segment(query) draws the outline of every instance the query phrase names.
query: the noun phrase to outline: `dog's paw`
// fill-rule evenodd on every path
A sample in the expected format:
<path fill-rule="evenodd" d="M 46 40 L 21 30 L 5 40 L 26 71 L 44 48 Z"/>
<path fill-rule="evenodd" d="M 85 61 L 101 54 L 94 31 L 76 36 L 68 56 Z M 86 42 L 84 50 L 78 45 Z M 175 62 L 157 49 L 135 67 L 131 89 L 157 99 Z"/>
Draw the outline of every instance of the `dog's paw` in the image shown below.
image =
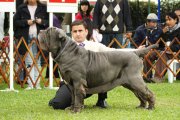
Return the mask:
<path fill-rule="evenodd" d="M 150 106 L 146 109 L 150 110 L 154 110 L 156 108 L 151 106 Z"/>
<path fill-rule="evenodd" d="M 146 106 L 145 106 L 140 105 L 135 108 L 137 109 L 146 109 Z"/>
<path fill-rule="evenodd" d="M 73 106 L 72 106 L 65 108 L 65 111 L 72 111 L 73 110 Z"/>
<path fill-rule="evenodd" d="M 76 107 L 72 110 L 70 111 L 73 113 L 80 113 L 81 112 L 81 108 L 78 108 Z"/>

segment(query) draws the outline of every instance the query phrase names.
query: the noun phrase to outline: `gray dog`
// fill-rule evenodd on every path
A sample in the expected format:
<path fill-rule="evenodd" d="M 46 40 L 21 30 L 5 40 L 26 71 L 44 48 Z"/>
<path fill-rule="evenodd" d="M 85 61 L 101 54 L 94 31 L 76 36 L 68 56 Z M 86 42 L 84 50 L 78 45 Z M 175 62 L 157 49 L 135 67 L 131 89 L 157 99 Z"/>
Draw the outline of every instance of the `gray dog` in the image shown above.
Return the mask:
<path fill-rule="evenodd" d="M 54 60 L 58 63 L 62 77 L 67 83 L 72 93 L 72 104 L 70 108 L 73 112 L 79 112 L 83 107 L 84 103 L 84 96 L 87 94 L 91 94 L 105 92 L 110 90 L 116 87 L 121 85 L 126 88 L 132 91 L 140 101 L 139 108 L 146 108 L 146 103 L 149 102 L 148 109 L 154 109 L 155 99 L 154 94 L 148 89 L 142 77 L 142 69 L 143 65 L 141 57 L 148 53 L 152 48 L 156 48 L 159 46 L 155 44 L 149 47 L 134 51 L 130 52 L 115 51 L 103 52 L 94 52 L 86 50 L 82 47 L 78 46 L 74 41 L 63 32 L 63 30 L 57 28 L 51 27 L 46 30 L 40 31 L 38 38 L 39 39 L 40 47 L 45 50 L 52 52 L 52 56 Z"/>

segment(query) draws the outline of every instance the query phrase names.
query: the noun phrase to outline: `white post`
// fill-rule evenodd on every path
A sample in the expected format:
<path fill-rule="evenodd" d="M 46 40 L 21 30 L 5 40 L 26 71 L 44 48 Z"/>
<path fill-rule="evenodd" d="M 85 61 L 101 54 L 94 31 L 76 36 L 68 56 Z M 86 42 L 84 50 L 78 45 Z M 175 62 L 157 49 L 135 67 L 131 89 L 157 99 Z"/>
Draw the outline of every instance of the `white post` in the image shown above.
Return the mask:
<path fill-rule="evenodd" d="M 72 13 L 72 23 L 75 19 L 75 13 Z"/>
<path fill-rule="evenodd" d="M 14 59 L 13 54 L 13 14 L 14 13 L 10 12 L 10 30 L 9 28 L 10 34 L 10 54 L 9 52 L 10 56 L 9 54 L 10 58 L 10 90 L 14 90 L 13 82 L 14 84 L 13 79 L 13 63 Z"/>
<path fill-rule="evenodd" d="M 49 89 L 58 89 L 58 87 L 53 87 L 53 60 L 51 54 L 51 52 L 49 52 Z M 53 14 L 51 11 L 49 14 L 49 27 L 52 27 L 53 25 Z"/>
<path fill-rule="evenodd" d="M 13 40 L 14 42 L 13 37 L 13 12 L 10 12 L 10 21 L 9 19 L 10 25 L 8 26 L 10 26 L 9 30 L 10 40 L 10 51 L 9 55 L 10 59 L 10 67 L 9 65 L 10 71 L 10 78 L 9 76 L 10 82 L 10 88 L 5 90 L 0 90 L 3 91 L 12 91 L 19 92 L 16 90 L 14 90 L 14 86 L 13 73 L 13 64 L 14 60 L 13 53 Z"/>
<path fill-rule="evenodd" d="M 173 74 L 170 70 L 170 69 L 173 70 L 173 62 L 171 63 L 170 64 L 171 60 L 167 61 L 168 65 L 170 62 L 169 68 L 171 68 L 167 70 L 168 76 L 168 81 L 169 83 L 173 83 Z"/>

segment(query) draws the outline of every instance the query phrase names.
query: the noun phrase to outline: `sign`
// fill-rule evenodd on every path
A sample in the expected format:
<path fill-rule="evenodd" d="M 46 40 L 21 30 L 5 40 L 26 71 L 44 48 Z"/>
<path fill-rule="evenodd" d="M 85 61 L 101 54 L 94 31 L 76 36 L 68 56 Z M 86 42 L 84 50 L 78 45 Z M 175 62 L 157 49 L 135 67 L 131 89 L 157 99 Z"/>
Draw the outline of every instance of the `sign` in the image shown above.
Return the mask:
<path fill-rule="evenodd" d="M 48 0 L 47 5 L 47 11 L 50 12 L 55 12 L 70 13 L 77 13 L 78 11 L 78 0 Z"/>
<path fill-rule="evenodd" d="M 0 12 L 15 12 L 15 0 L 0 0 Z"/>

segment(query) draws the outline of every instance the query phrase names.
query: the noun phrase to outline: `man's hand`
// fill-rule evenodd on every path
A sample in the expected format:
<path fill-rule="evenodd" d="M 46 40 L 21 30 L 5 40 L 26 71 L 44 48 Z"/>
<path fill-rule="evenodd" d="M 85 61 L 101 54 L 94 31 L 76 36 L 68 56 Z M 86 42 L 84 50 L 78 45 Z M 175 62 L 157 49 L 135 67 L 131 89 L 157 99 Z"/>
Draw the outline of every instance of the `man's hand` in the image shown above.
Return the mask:
<path fill-rule="evenodd" d="M 142 45 L 137 48 L 139 49 L 145 48 L 145 45 Z"/>

